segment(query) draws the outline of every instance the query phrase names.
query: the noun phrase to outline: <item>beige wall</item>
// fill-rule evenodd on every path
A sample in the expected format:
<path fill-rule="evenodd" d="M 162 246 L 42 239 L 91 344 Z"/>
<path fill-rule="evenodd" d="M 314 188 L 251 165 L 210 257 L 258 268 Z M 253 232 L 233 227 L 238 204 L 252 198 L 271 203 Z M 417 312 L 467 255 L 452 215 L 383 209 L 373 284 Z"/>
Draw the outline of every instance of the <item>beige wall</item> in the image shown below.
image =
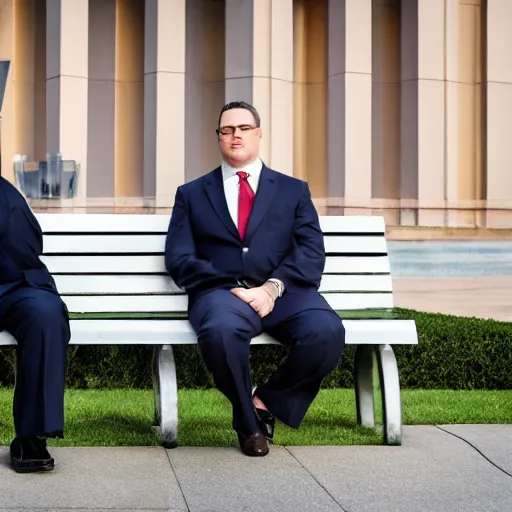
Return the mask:
<path fill-rule="evenodd" d="M 219 110 L 225 102 L 240 98 L 251 102 L 260 110 L 264 132 L 261 155 L 270 166 L 308 181 L 317 204 L 333 208 L 333 213 L 386 213 L 389 222 L 408 225 L 497 226 L 512 225 L 504 211 L 512 205 L 512 145 L 507 141 L 512 129 L 512 66 L 508 51 L 512 46 L 512 0 L 245 0 L 76 0 L 72 10 L 68 0 L 0 0 L 0 58 L 13 60 L 5 97 L 1 130 L 2 174 L 12 179 L 12 156 L 20 151 L 32 159 L 42 159 L 47 151 L 63 150 L 65 157 L 79 159 L 82 169 L 80 189 L 84 200 L 172 206 L 176 186 L 206 173 L 220 162 L 214 130 Z M 486 206 L 501 208 L 501 213 L 485 211 Z"/>

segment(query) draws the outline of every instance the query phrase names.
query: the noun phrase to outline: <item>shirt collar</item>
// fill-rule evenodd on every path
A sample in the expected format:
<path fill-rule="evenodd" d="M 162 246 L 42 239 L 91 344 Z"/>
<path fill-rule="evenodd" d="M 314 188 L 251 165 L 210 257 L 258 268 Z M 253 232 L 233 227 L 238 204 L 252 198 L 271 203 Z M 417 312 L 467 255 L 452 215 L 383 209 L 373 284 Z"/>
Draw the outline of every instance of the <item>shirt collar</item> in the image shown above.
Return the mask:
<path fill-rule="evenodd" d="M 257 181 L 262 169 L 263 164 L 260 158 L 256 158 L 253 162 L 249 164 L 242 169 L 233 168 L 224 161 L 222 161 L 221 167 L 224 181 L 236 175 L 236 172 L 242 170 L 246 172 L 253 178 Z"/>

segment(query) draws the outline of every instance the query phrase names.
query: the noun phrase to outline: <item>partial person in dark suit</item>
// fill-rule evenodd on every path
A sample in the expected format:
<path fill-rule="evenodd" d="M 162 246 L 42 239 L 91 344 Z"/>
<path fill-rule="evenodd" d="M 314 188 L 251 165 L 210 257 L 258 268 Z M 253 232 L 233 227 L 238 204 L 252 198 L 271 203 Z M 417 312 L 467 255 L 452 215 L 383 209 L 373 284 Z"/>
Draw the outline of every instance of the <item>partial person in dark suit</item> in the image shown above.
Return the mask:
<path fill-rule="evenodd" d="M 216 131 L 223 164 L 210 173 L 178 188 L 166 241 L 165 256 L 166 266 L 173 280 L 188 293 L 189 301 L 189 319 L 198 337 L 198 342 L 207 367 L 212 373 L 217 388 L 230 400 L 233 410 L 233 428 L 237 433 L 242 453 L 252 456 L 263 456 L 269 452 L 267 439 L 273 436 L 275 417 L 294 429 L 298 427 L 320 388 L 322 381 L 338 364 L 344 347 L 345 333 L 341 320 L 318 292 L 325 261 L 323 236 L 307 183 L 269 169 L 258 156 L 262 132 L 259 115 L 253 106 L 243 102 L 234 102 L 223 106 Z M 249 340 L 265 331 L 290 348 L 287 359 L 267 381 L 253 392 L 249 368 Z"/>
<path fill-rule="evenodd" d="M 12 467 L 18 472 L 48 471 L 54 469 L 54 459 L 48 454 L 46 439 L 52 437 L 62 437 L 64 428 L 64 395 L 67 349 L 70 338 L 68 311 L 57 291 L 54 281 L 46 267 L 40 259 L 43 243 L 41 229 L 27 202 L 17 189 L 5 179 L 0 176 L 0 329 L 10 332 L 17 341 L 17 366 L 13 408 L 15 435 L 10 447 Z"/>

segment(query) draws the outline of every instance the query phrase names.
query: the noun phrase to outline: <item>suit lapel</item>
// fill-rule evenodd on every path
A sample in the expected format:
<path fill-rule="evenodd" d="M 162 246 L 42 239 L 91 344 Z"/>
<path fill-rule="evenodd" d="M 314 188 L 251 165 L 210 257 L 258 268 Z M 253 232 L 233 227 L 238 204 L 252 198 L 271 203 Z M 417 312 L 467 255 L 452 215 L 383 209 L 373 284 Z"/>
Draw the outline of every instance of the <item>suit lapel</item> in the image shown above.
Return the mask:
<path fill-rule="evenodd" d="M 205 189 L 208 197 L 215 211 L 225 226 L 231 234 L 240 240 L 240 236 L 236 226 L 231 217 L 227 204 L 224 190 L 221 167 L 217 167 L 207 178 L 205 185 Z"/>
<path fill-rule="evenodd" d="M 257 192 L 253 208 L 247 229 L 246 242 L 249 243 L 254 233 L 263 219 L 272 204 L 277 189 L 276 176 L 269 168 L 264 165 L 263 166 L 261 173 Z"/>

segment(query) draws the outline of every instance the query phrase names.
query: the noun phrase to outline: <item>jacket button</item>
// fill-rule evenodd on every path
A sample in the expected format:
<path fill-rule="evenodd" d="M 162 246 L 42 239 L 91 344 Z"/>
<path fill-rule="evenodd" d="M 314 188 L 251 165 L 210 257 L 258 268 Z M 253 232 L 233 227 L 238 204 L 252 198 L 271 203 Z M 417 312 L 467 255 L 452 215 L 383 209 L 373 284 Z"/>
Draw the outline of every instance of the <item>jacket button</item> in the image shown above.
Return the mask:
<path fill-rule="evenodd" d="M 248 247 L 243 247 L 242 252 L 246 253 L 250 250 L 249 249 Z"/>

